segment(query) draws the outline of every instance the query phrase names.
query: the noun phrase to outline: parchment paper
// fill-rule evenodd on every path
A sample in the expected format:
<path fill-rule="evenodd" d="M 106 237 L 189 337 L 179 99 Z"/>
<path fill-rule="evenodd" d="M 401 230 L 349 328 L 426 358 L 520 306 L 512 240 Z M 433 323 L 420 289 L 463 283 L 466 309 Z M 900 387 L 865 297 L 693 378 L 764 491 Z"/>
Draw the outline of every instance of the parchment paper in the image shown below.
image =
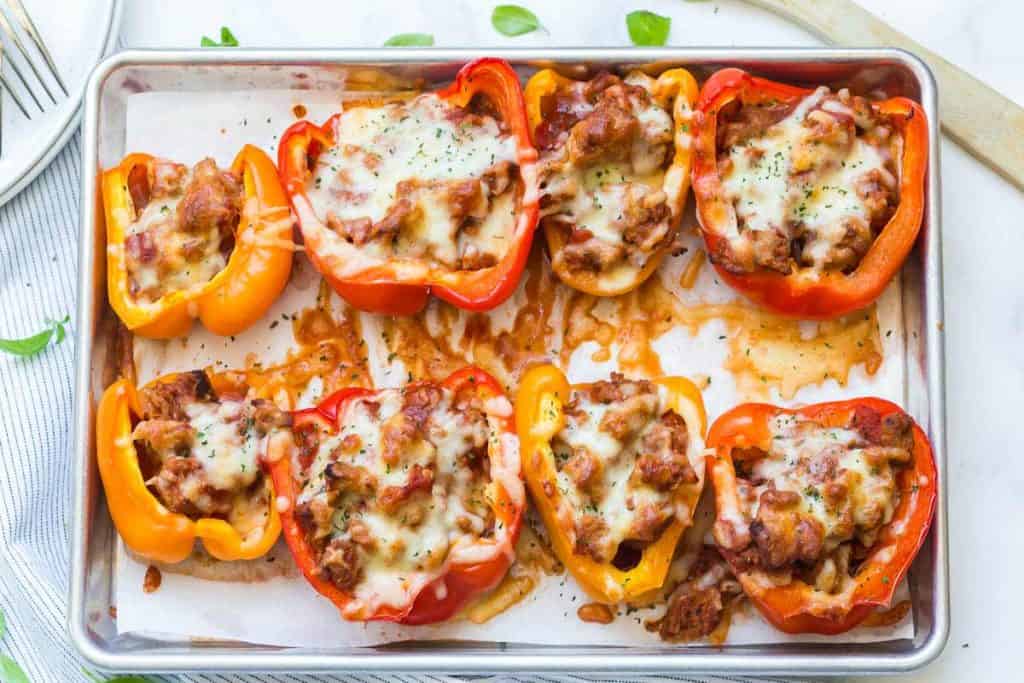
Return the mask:
<path fill-rule="evenodd" d="M 576 615 L 577 607 L 589 601 L 568 574 L 546 578 L 522 602 L 483 625 L 460 622 L 418 627 L 350 623 L 341 619 L 332 604 L 314 592 L 302 578 L 279 578 L 256 584 L 214 582 L 164 571 L 161 588 L 147 595 L 142 589 L 146 565 L 135 560 L 119 545 L 116 566 L 117 627 L 120 633 L 133 632 L 166 639 L 213 638 L 283 646 L 321 647 L 367 645 L 406 640 L 453 639 L 563 645 L 663 645 L 657 637 L 644 629 L 643 621 L 657 614 L 648 610 L 621 615 L 608 625 L 584 623 Z M 142 93 L 128 98 L 126 151 L 143 151 L 191 164 L 208 155 L 226 166 L 243 143 L 254 143 L 276 157 L 278 135 L 294 120 L 293 105 L 304 104 L 310 120 L 321 121 L 336 110 L 338 97 L 316 92 L 253 91 L 209 93 Z M 204 367 L 241 368 L 252 352 L 266 365 L 282 360 L 293 343 L 291 325 L 271 323 L 314 305 L 320 279 L 303 254 L 297 254 L 295 271 L 288 289 L 263 320 L 234 338 L 215 337 L 197 325 L 187 339 L 159 342 L 137 339 L 135 353 L 139 384 L 165 373 Z M 771 399 L 780 403 L 803 403 L 872 394 L 903 403 L 904 368 L 902 311 L 898 284 L 892 285 L 879 301 L 877 313 L 885 360 L 873 376 L 856 366 L 844 387 L 832 379 L 802 389 L 787 402 L 773 388 Z M 731 374 L 722 367 L 727 352 L 726 325 L 712 320 L 692 336 L 684 329 L 675 329 L 653 342 L 666 374 L 712 377 L 704 393 L 710 420 L 742 399 Z M 727 643 L 759 644 L 801 641 L 866 642 L 910 638 L 914 634 L 911 616 L 894 626 L 858 629 L 839 637 L 789 636 L 770 627 L 751 608 L 734 615 Z M 734 294 L 715 281 L 713 270 L 705 266 L 693 290 L 678 292 L 678 277 L 687 257 L 669 260 L 659 274 L 667 288 L 675 290 L 687 303 L 728 301 Z M 406 374 L 382 353 L 374 315 L 360 314 L 376 386 L 396 386 Z M 593 363 L 589 343 L 574 352 L 567 372 L 573 382 L 605 377 L 616 363 Z M 513 318 L 525 295 L 521 290 L 490 316 L 497 323 Z M 893 602 L 908 598 L 903 584 Z M 697 249 L 697 239 L 690 235 L 691 256 Z"/>

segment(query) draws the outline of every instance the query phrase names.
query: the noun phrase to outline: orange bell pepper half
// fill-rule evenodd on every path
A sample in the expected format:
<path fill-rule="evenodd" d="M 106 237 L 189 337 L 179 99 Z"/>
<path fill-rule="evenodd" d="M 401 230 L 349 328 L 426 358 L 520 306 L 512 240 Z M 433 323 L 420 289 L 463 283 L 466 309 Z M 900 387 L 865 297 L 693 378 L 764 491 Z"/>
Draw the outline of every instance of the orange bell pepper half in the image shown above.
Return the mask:
<path fill-rule="evenodd" d="M 698 95 L 698 85 L 693 76 L 685 69 L 678 68 L 665 71 L 652 81 L 652 98 L 672 114 L 674 129 L 674 148 L 670 165 L 665 171 L 663 189 L 668 196 L 668 205 L 672 212 L 673 230 L 677 230 L 690 187 L 692 152 L 691 117 Z M 567 267 L 561 260 L 553 260 L 553 269 L 560 280 L 577 290 L 596 296 L 616 296 L 637 288 L 656 270 L 673 246 L 670 241 L 650 257 L 632 277 L 613 279 L 606 275 Z M 571 87 L 574 81 L 550 69 L 544 69 L 533 75 L 527 83 L 524 92 L 530 131 L 536 143 L 538 127 L 544 125 L 544 101 L 560 91 Z M 553 256 L 561 251 L 569 241 L 570 231 L 564 223 L 541 219 L 541 223 L 549 252 Z"/>
<path fill-rule="evenodd" d="M 448 619 L 472 599 L 496 587 L 513 563 L 525 505 L 525 496 L 519 476 L 518 450 L 515 446 L 512 412 L 506 418 L 498 418 L 499 432 L 488 440 L 488 458 L 491 464 L 491 473 L 515 471 L 514 481 L 504 476 L 492 477 L 489 503 L 495 516 L 495 534 L 493 538 L 479 539 L 461 556 L 483 558 L 459 562 L 448 558 L 442 575 L 423 586 L 405 605 L 382 604 L 372 607 L 323 577 L 318 571 L 318 554 L 294 512 L 301 488 L 298 469 L 303 466 L 292 453 L 294 446 L 282 441 L 272 445 L 265 459 L 265 465 L 272 477 L 279 499 L 284 536 L 296 564 L 313 588 L 336 605 L 346 619 L 357 621 L 387 621 L 413 625 L 433 623 Z M 356 399 L 375 395 L 378 391 L 362 388 L 347 388 L 334 393 L 317 406 L 294 413 L 293 428 L 299 430 L 312 427 L 334 433 L 346 425 L 338 423 L 348 403 Z M 501 385 L 483 370 L 470 366 L 454 373 L 441 383 L 442 387 L 456 393 L 468 390 L 476 392 L 484 400 L 505 398 Z"/>
<path fill-rule="evenodd" d="M 221 560 L 253 559 L 264 555 L 277 540 L 281 528 L 269 477 L 265 479 L 269 509 L 265 525 L 243 536 L 226 520 L 215 518 L 191 519 L 185 515 L 169 511 L 147 488 L 132 439 L 133 421 L 142 414 L 135 389 L 126 379 L 120 379 L 108 387 L 103 394 L 97 411 L 96 436 L 97 460 L 109 510 L 115 526 L 128 548 L 145 558 L 168 563 L 180 562 L 190 555 L 197 539 L 201 539 L 207 551 L 214 557 Z M 168 381 L 172 375 L 154 381 Z"/>
<path fill-rule="evenodd" d="M 612 604 L 638 597 L 663 585 L 678 543 L 688 525 L 677 517 L 663 530 L 658 538 L 643 549 L 639 562 L 627 571 L 576 553 L 570 534 L 559 521 L 559 510 L 563 503 L 557 480 L 558 471 L 551 442 L 567 423 L 562 407 L 568 402 L 573 388 L 585 388 L 589 385 L 570 386 L 563 372 L 553 365 L 541 365 L 531 369 L 524 375 L 516 398 L 515 415 L 523 462 L 524 476 L 534 504 L 546 527 L 555 553 L 577 581 L 592 598 L 603 603 Z M 681 416 L 692 429 L 691 436 L 703 437 L 708 424 L 700 390 L 689 380 L 682 377 L 664 377 L 652 381 L 667 392 L 667 406 Z M 703 486 L 703 463 L 698 459 L 695 469 L 699 478 L 696 484 L 680 486 L 673 495 L 693 513 Z"/>
<path fill-rule="evenodd" d="M 293 221 L 273 163 L 263 151 L 247 144 L 234 159 L 231 169 L 242 176 L 246 201 L 235 237 L 236 242 L 226 266 L 207 283 L 185 290 L 168 292 L 153 302 L 140 301 L 131 294 L 126 266 L 125 243 L 129 228 L 138 212 L 133 202 L 128 178 L 136 167 L 151 167 L 158 160 L 147 154 L 130 154 L 117 166 L 104 172 L 101 183 L 106 228 L 108 296 L 111 306 L 130 331 L 148 338 L 171 338 L 187 335 L 196 316 L 215 334 L 226 336 L 239 333 L 257 321 L 275 301 L 288 282 L 293 258 Z"/>
<path fill-rule="evenodd" d="M 379 313 L 412 314 L 423 308 L 430 293 L 465 310 L 484 311 L 494 308 L 510 296 L 517 286 L 529 253 L 538 216 L 538 194 L 536 168 L 537 153 L 530 140 L 521 87 L 517 75 L 506 61 L 493 58 L 482 58 L 464 65 L 450 86 L 436 92 L 436 96 L 458 107 L 466 107 L 477 94 L 490 101 L 503 124 L 515 139 L 519 181 L 519 193 L 515 228 L 507 251 L 497 264 L 477 270 L 454 270 L 432 266 L 419 259 L 395 258 L 352 274 L 340 274 L 347 265 L 318 247 L 321 233 L 328 230 L 315 215 L 305 188 L 320 152 L 334 146 L 336 123 L 341 114 L 336 114 L 319 127 L 305 120 L 293 124 L 282 136 L 279 151 L 279 168 L 282 182 L 298 217 L 310 260 L 336 291 L 357 309 Z"/>
<path fill-rule="evenodd" d="M 833 635 L 853 629 L 877 608 L 889 605 L 895 591 L 927 536 L 935 509 L 937 486 L 937 473 L 931 446 L 923 430 L 915 423 L 913 427 L 913 450 L 911 462 L 898 472 L 896 479 L 899 500 L 890 522 L 883 527 L 876 541 L 857 570 L 852 585 L 836 594 L 821 591 L 795 577 L 786 585 L 774 581 L 761 569 L 744 566 L 733 552 L 719 545 L 723 556 L 731 565 L 745 592 L 768 621 L 783 632 Z M 857 408 L 869 409 L 882 417 L 903 411 L 897 405 L 879 398 L 859 398 L 849 400 L 816 404 L 796 409 L 753 403 L 740 405 L 719 417 L 710 430 L 707 446 L 715 452 L 708 456 L 708 473 L 714 488 L 719 519 L 727 518 L 730 512 L 741 509 L 734 461 L 746 455 L 752 447 L 767 452 L 771 445 L 770 420 L 781 414 L 800 415 L 827 426 L 846 425 Z"/>
<path fill-rule="evenodd" d="M 724 226 L 735 219 L 735 210 L 726 199 L 717 163 L 717 132 L 719 113 L 731 103 L 755 104 L 773 102 L 796 102 L 810 95 L 813 91 L 752 76 L 740 69 L 728 68 L 717 72 L 703 84 L 697 106 L 693 186 L 701 229 L 708 255 L 723 281 L 763 306 L 780 314 L 806 319 L 834 318 L 864 307 L 875 301 L 895 276 L 910 253 L 922 224 L 929 143 L 927 120 L 922 106 L 903 96 L 870 103 L 875 112 L 886 117 L 902 133 L 903 149 L 899 176 L 899 203 L 894 214 L 878 235 L 856 268 L 849 274 L 837 271 L 818 273 L 796 270 L 788 275 L 762 268 L 749 273 L 734 273 L 723 267 L 717 255 L 727 248 Z"/>

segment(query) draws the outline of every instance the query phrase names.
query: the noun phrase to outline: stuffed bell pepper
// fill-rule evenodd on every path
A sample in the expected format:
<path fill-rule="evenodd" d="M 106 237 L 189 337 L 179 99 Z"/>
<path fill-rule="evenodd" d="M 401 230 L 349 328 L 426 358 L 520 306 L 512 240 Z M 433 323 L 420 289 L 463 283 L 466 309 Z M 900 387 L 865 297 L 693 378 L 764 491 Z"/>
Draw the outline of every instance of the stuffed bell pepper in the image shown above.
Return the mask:
<path fill-rule="evenodd" d="M 744 404 L 722 415 L 713 425 L 708 438 L 708 472 L 715 491 L 717 517 L 712 536 L 750 599 L 773 625 L 788 633 L 838 634 L 855 627 L 877 608 L 887 606 L 928 533 L 936 502 L 936 469 L 930 445 L 922 429 L 898 406 L 878 398 L 865 398 L 786 409 L 764 404 Z"/>
<path fill-rule="evenodd" d="M 584 589 L 597 601 L 609 604 L 636 598 L 663 585 L 682 532 L 690 525 L 703 486 L 705 412 L 700 392 L 687 378 L 666 377 L 652 381 L 627 379 L 615 372 L 610 380 L 571 386 L 558 368 L 547 365 L 533 368 L 523 378 L 516 401 L 516 422 L 520 437 L 525 477 L 535 504 L 547 528 L 554 551 Z"/>
<path fill-rule="evenodd" d="M 692 109 L 699 93 L 695 79 L 684 69 L 671 69 L 655 79 L 637 70 L 621 78 L 605 72 L 585 81 L 571 80 L 547 68 L 534 75 L 526 84 L 525 95 L 531 134 L 540 153 L 541 221 L 555 274 L 570 287 L 598 296 L 613 296 L 636 288 L 654 272 L 674 243 L 690 182 Z"/>
<path fill-rule="evenodd" d="M 275 483 L 285 537 L 296 563 L 314 589 L 332 601 L 347 620 L 382 620 L 416 625 L 446 620 L 473 598 L 497 586 L 514 560 L 525 501 L 511 405 L 496 380 L 479 369 L 468 367 L 440 382 L 420 381 L 401 388 L 374 390 L 351 388 L 336 392 L 316 407 L 295 413 L 292 439 L 275 441 L 265 460 Z"/>
<path fill-rule="evenodd" d="M 409 98 L 347 103 L 344 110 L 319 127 L 305 120 L 292 125 L 282 137 L 279 154 L 280 174 L 298 219 L 309 258 L 338 293 L 358 309 L 382 313 L 411 314 L 423 308 L 430 293 L 466 310 L 490 310 L 509 297 L 517 285 L 530 249 L 538 211 L 536 152 L 530 141 L 519 78 L 504 60 L 485 58 L 466 64 L 449 87 Z"/>
<path fill-rule="evenodd" d="M 144 154 L 131 154 L 118 165 L 102 174 L 102 193 L 106 222 L 108 299 L 116 313 L 132 332 L 150 338 L 168 338 L 186 335 L 197 316 L 210 331 L 222 335 L 237 334 L 252 324 L 264 314 L 287 284 L 293 259 L 293 222 L 272 161 L 258 148 L 247 145 L 241 150 L 228 170 L 220 169 L 212 159 L 204 159 L 192 167 Z"/>
<path fill-rule="evenodd" d="M 835 317 L 863 307 L 877 299 L 907 258 L 922 224 L 928 152 L 928 127 L 922 107 L 904 96 L 877 101 L 822 87 L 810 90 L 757 78 L 735 68 L 715 73 L 702 87 L 698 103 L 693 184 L 701 227 L 709 257 L 725 282 L 767 308 L 792 317 L 821 319 Z"/>
<path fill-rule="evenodd" d="M 207 373 L 196 371 L 164 376 L 137 390 L 126 380 L 118 380 L 104 391 L 97 413 L 97 460 L 111 517 L 127 548 L 148 559 L 172 563 L 187 558 L 199 538 L 211 556 L 221 560 L 253 559 L 264 555 L 276 542 L 281 529 L 270 480 L 261 470 L 258 459 L 272 435 L 290 424 L 290 414 L 264 399 L 249 399 L 232 387 L 216 388 Z"/>

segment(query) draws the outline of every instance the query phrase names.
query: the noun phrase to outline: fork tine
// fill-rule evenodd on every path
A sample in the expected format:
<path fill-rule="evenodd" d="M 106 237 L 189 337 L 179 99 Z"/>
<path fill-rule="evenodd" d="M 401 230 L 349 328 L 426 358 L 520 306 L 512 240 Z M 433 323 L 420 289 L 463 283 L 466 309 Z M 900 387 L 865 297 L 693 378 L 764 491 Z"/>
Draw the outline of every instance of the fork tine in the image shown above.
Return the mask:
<path fill-rule="evenodd" d="M 69 96 L 69 92 L 59 72 L 49 51 L 46 47 L 39 32 L 24 6 L 20 0 L 4 0 L 7 6 L 16 17 L 24 30 L 44 58 L 50 71 L 59 85 L 65 96 Z"/>
<path fill-rule="evenodd" d="M 41 112 L 44 111 L 43 107 L 31 86 L 21 70 L 13 59 L 8 58 L 8 63 Z M 12 35 L 11 26 L 0 10 L 0 29 L 10 38 L 16 40 L 16 36 Z"/>
<path fill-rule="evenodd" d="M 44 109 L 38 98 L 27 81 L 25 77 L 14 61 L 8 58 L 8 63 L 19 79 L 41 112 L 43 113 Z"/>
<path fill-rule="evenodd" d="M 0 93 L 5 89 L 7 90 L 18 107 L 27 118 L 31 120 L 31 116 L 15 92 L 2 74 L 2 69 L 0 69 Z M 3 45 L 0 43 L 0 67 L 2 67 L 5 54 Z"/>
<path fill-rule="evenodd" d="M 6 90 L 20 110 L 28 119 L 32 118 L 25 106 L 21 101 L 10 84 L 2 74 L 0 74 L 0 87 Z"/>
<path fill-rule="evenodd" d="M 38 70 L 33 59 L 26 49 L 24 44 L 3 12 L 0 10 L 0 28 L 21 54 L 42 86 L 44 90 L 55 105 L 57 101 L 46 82 Z M 13 59 L 9 59 L 8 61 L 30 94 L 42 111 L 42 107 L 28 83 Z"/>

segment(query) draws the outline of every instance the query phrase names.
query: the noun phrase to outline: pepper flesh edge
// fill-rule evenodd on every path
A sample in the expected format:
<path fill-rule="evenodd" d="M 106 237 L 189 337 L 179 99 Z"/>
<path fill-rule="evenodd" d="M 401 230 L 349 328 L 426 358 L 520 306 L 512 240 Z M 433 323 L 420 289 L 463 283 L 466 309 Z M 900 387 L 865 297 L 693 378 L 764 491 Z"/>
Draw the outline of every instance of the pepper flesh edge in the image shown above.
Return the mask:
<path fill-rule="evenodd" d="M 670 204 L 673 235 L 678 231 L 690 184 L 692 159 L 691 124 L 689 120 L 680 121 L 684 114 L 691 113 L 697 101 L 699 89 L 694 77 L 684 68 L 665 70 L 655 81 L 655 99 L 667 99 L 671 104 L 673 124 L 673 155 L 671 163 L 665 172 L 663 187 L 670 196 Z M 567 268 L 560 260 L 556 265 L 554 256 L 568 244 L 568 230 L 563 226 L 541 221 L 553 269 L 561 281 L 572 288 L 594 296 L 617 296 L 636 289 L 656 271 L 674 245 L 672 240 L 652 254 L 643 267 L 625 282 L 617 283 L 599 274 Z M 542 99 L 568 87 L 574 82 L 551 69 L 543 69 L 532 76 L 525 87 L 524 93 L 531 137 L 542 120 Z"/>
<path fill-rule="evenodd" d="M 813 633 L 833 635 L 853 629 L 878 607 L 889 605 L 895 591 L 927 536 L 936 505 L 937 473 L 930 444 L 923 430 L 914 422 L 913 427 L 914 450 L 912 466 L 900 471 L 897 478 L 900 500 L 891 520 L 883 529 L 870 554 L 858 570 L 856 587 L 839 595 L 826 594 L 796 579 L 786 586 L 776 586 L 758 570 L 744 570 L 732 551 L 719 547 L 747 594 L 762 614 L 777 628 L 788 633 Z M 732 451 L 735 446 L 755 446 L 767 451 L 772 443 L 768 421 L 778 414 L 794 414 L 821 421 L 846 419 L 857 406 L 867 406 L 883 416 L 905 412 L 895 404 L 880 398 L 859 398 L 850 400 L 813 404 L 796 410 L 755 403 L 739 405 L 716 419 L 708 437 L 708 447 L 715 452 L 708 456 L 708 471 L 716 496 L 716 506 L 720 520 L 727 508 L 740 509 Z"/>
<path fill-rule="evenodd" d="M 281 514 L 285 538 L 296 564 L 314 589 L 335 604 L 345 619 L 355 621 L 387 621 L 412 625 L 434 623 L 448 619 L 472 598 L 495 587 L 506 574 L 514 558 L 516 541 L 521 527 L 524 503 L 523 493 L 508 490 L 502 483 L 492 478 L 493 508 L 497 527 L 503 531 L 500 541 L 478 541 L 494 548 L 493 555 L 483 562 L 450 564 L 440 576 L 421 587 L 417 594 L 402 606 L 380 605 L 372 609 L 365 604 L 356 604 L 356 597 L 320 576 L 315 552 L 293 512 L 299 495 L 293 474 L 291 446 L 275 445 L 264 462 L 272 477 L 279 495 L 287 499 L 288 504 Z M 334 393 L 317 406 L 295 413 L 295 426 L 312 420 L 325 430 L 336 432 L 338 419 L 350 401 L 378 393 L 370 389 L 351 387 Z M 486 372 L 470 366 L 451 374 L 441 385 L 455 393 L 469 384 L 484 397 L 505 397 L 500 384 Z M 504 452 L 504 446 L 500 439 L 488 441 L 488 454 L 493 473 L 497 461 L 500 467 L 511 464 L 507 461 L 513 454 Z M 496 418 L 501 434 L 515 434 L 512 417 Z"/>
<path fill-rule="evenodd" d="M 132 440 L 132 413 L 138 414 L 138 401 L 134 387 L 126 379 L 120 379 L 107 388 L 101 398 L 96 417 L 97 461 L 111 517 L 125 544 L 135 553 L 145 558 L 168 563 L 180 562 L 190 555 L 198 537 L 211 555 L 220 560 L 255 559 L 265 554 L 277 540 L 281 527 L 270 482 L 266 483 L 269 509 L 266 523 L 260 534 L 245 539 L 225 520 L 209 518 L 193 520 L 182 514 L 169 511 L 146 487 Z M 171 375 L 156 381 L 167 381 Z"/>
<path fill-rule="evenodd" d="M 554 484 L 557 474 L 550 442 L 565 425 L 563 408 L 574 388 L 584 388 L 588 385 L 570 385 L 561 370 L 551 365 L 541 365 L 530 369 L 522 379 L 516 401 L 516 422 L 522 450 L 524 475 L 534 503 L 547 529 L 555 553 L 592 599 L 608 604 L 614 604 L 640 596 L 664 584 L 677 545 L 688 524 L 676 518 L 642 553 L 640 562 L 628 571 L 576 554 L 558 518 L 558 509 L 561 496 L 556 485 L 552 497 L 545 490 L 545 484 Z M 707 421 L 700 390 L 688 379 L 681 377 L 664 377 L 653 381 L 668 392 L 668 406 L 685 418 L 691 416 L 699 422 L 698 433 L 703 438 Z M 692 515 L 703 485 L 702 479 L 695 485 L 689 486 L 683 493 Z"/>
<path fill-rule="evenodd" d="M 227 336 L 241 332 L 262 317 L 287 285 L 293 259 L 293 248 L 276 242 L 292 243 L 292 223 L 286 198 L 278 180 L 273 163 L 261 149 L 246 144 L 234 159 L 231 169 L 242 176 L 246 201 L 236 233 L 236 243 L 225 267 L 206 283 L 189 289 L 168 292 L 152 303 L 139 302 L 130 294 L 124 246 L 134 209 L 128 187 L 128 176 L 135 166 L 150 166 L 158 160 L 149 154 L 131 153 L 117 166 L 104 172 L 101 181 L 106 233 L 108 298 L 117 315 L 133 333 L 157 340 L 187 335 L 196 316 L 215 334 Z M 248 215 L 254 205 L 258 215 Z"/>
<path fill-rule="evenodd" d="M 518 77 L 506 61 L 493 58 L 482 58 L 464 65 L 450 86 L 436 92 L 436 96 L 464 108 L 476 94 L 484 94 L 494 102 L 504 122 L 516 140 L 516 162 L 519 168 L 519 203 L 513 237 L 508 251 L 497 265 L 473 271 L 455 271 L 431 267 L 420 259 L 390 259 L 350 275 L 337 276 L 328 256 L 318 253 L 316 236 L 327 229 L 316 215 L 305 190 L 310 164 L 323 149 L 334 145 L 335 114 L 320 127 L 304 120 L 292 125 L 283 135 L 279 151 L 279 172 L 306 239 L 310 259 L 337 292 L 356 308 L 369 312 L 410 315 L 425 307 L 429 293 L 467 311 L 489 311 L 507 299 L 517 287 L 528 257 L 538 216 L 537 153 L 530 140 Z"/>
<path fill-rule="evenodd" d="M 903 134 L 903 152 L 900 171 L 900 197 L 897 209 L 852 273 L 828 272 L 809 274 L 802 269 L 787 275 L 761 268 L 749 273 L 734 273 L 722 266 L 717 255 L 730 248 L 721 227 L 733 209 L 726 199 L 717 167 L 717 120 L 719 111 L 730 102 L 792 101 L 804 98 L 813 91 L 751 76 L 742 70 L 729 68 L 717 72 L 703 85 L 697 105 L 693 186 L 699 222 L 706 249 L 719 275 L 732 287 L 766 308 L 783 315 L 805 319 L 830 319 L 861 309 L 876 300 L 897 273 L 912 249 L 923 220 L 925 183 L 928 161 L 928 127 L 923 107 L 906 97 L 895 97 L 870 104 L 876 112 L 888 116 Z"/>

